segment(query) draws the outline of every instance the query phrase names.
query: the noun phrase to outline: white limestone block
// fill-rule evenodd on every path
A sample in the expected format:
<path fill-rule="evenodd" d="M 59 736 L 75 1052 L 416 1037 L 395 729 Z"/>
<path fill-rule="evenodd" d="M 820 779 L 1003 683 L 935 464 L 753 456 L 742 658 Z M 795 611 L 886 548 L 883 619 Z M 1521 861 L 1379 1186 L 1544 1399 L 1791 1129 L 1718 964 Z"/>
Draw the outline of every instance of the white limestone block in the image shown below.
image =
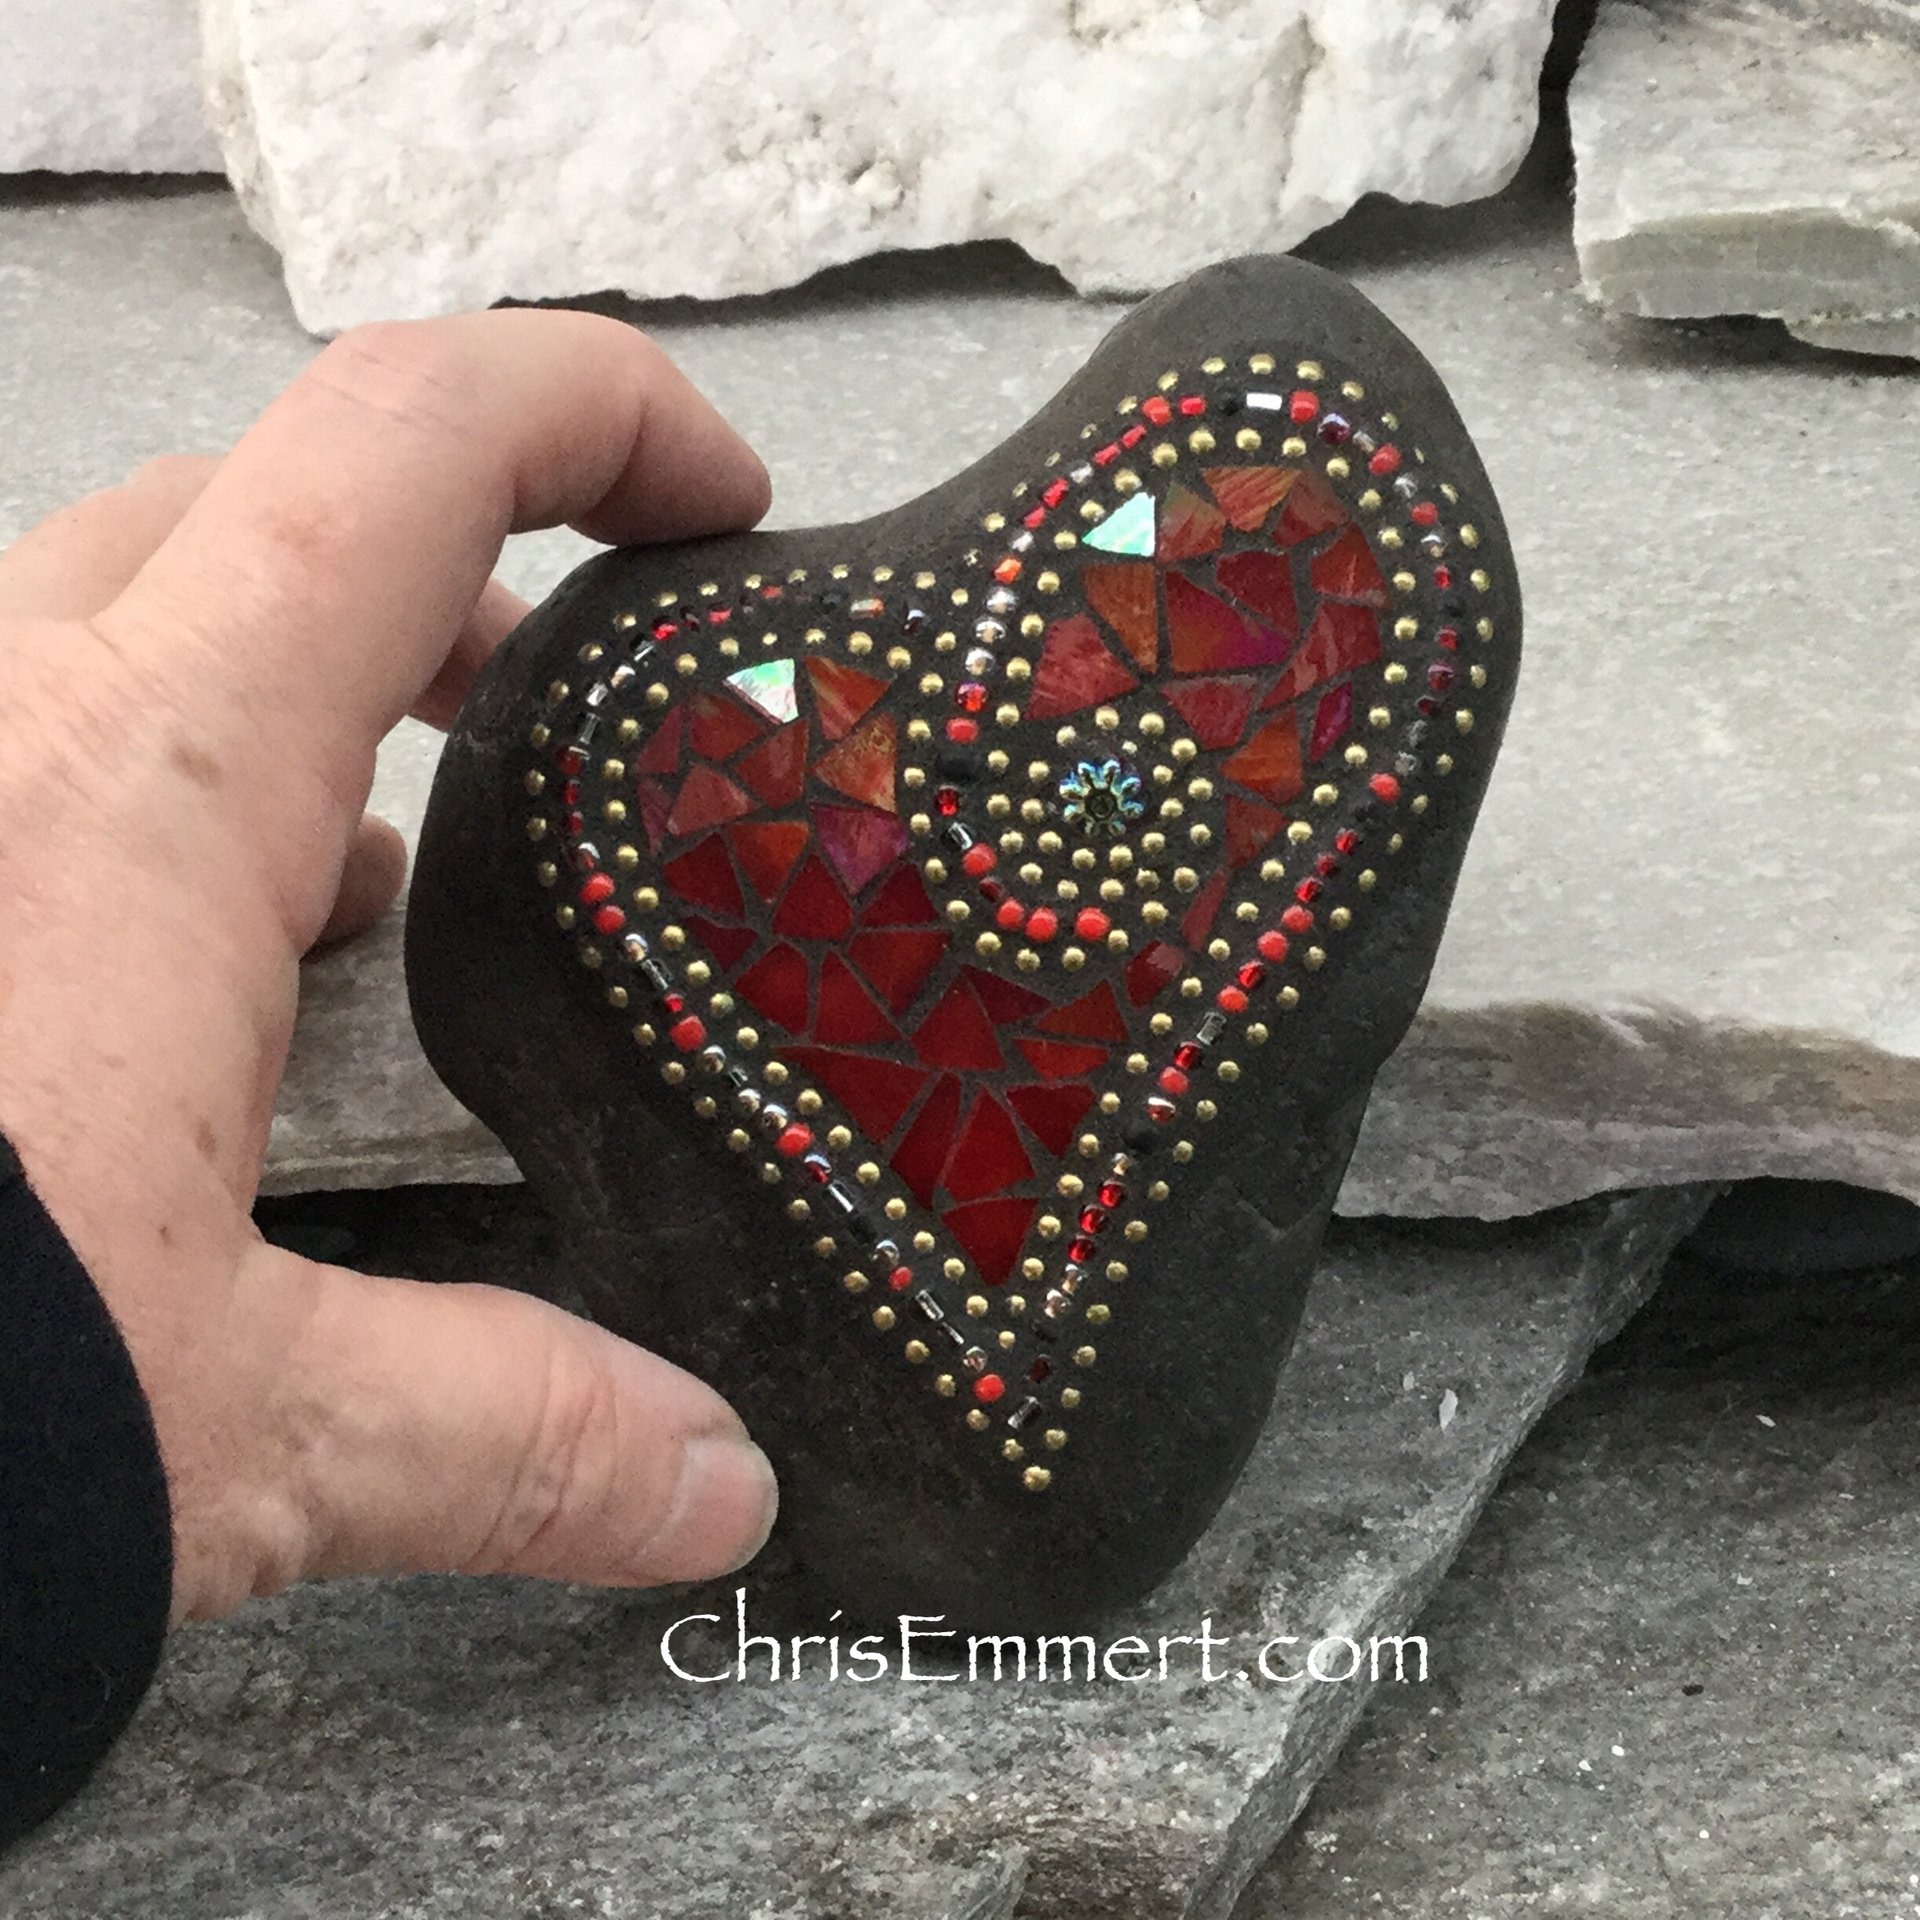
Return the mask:
<path fill-rule="evenodd" d="M 540 7 L 473 7 L 460 0 L 203 0 L 213 115 L 230 170 L 253 222 L 280 249 L 297 314 L 313 331 L 528 298 L 619 290 L 642 297 L 759 293 L 878 250 L 1011 238 L 1085 291 L 1145 290 L 1238 251 L 1290 247 L 1372 191 L 1447 203 L 1494 191 L 1510 177 L 1531 140 L 1552 0 L 1393 0 L 973 0 L 546 0 Z"/>
<path fill-rule="evenodd" d="M 199 70 L 195 0 L 6 0 L 0 18 L 0 173 L 45 169 L 63 172 L 186 172 L 215 170 L 221 165 L 219 150 L 206 123 Z"/>
<path fill-rule="evenodd" d="M 1604 0 L 1569 97 L 1578 175 L 1575 236 L 1585 286 L 1595 299 L 1637 314 L 1670 317 L 1753 314 L 1782 319 L 1791 331 L 1816 345 L 1859 353 L 1915 355 L 1920 342 L 1920 4 L 1900 0 Z"/>

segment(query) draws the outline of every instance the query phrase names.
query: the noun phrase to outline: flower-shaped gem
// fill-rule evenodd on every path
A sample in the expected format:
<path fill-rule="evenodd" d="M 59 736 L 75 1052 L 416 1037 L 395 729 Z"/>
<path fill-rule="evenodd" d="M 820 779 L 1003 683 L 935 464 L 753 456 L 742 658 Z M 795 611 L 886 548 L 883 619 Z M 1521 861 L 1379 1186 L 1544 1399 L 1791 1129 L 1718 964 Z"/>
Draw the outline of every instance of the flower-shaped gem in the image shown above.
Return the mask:
<path fill-rule="evenodd" d="M 1139 818 L 1145 810 L 1140 779 L 1114 759 L 1098 763 L 1082 761 L 1061 781 L 1058 791 L 1064 805 L 1064 818 L 1090 836 L 1121 834 L 1128 823 Z"/>

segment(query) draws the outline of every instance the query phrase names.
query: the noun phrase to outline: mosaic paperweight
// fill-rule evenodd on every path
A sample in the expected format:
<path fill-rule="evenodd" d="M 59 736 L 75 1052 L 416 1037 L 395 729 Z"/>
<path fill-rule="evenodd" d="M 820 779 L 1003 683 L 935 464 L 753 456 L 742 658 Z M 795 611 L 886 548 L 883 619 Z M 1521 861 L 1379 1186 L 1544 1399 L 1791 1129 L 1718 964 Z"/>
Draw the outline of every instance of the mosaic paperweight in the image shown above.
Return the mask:
<path fill-rule="evenodd" d="M 1404 336 L 1347 283 L 1291 259 L 1255 257 L 1217 266 L 1139 307 L 1040 413 L 969 470 L 900 509 L 857 524 L 606 553 L 577 570 L 492 659 L 452 732 L 423 832 L 408 920 L 409 987 L 427 1053 L 454 1092 L 498 1134 L 562 1223 L 569 1269 L 603 1323 L 692 1369 L 737 1406 L 780 1473 L 785 1550 L 851 1618 L 940 1613 L 956 1626 L 1054 1632 L 1112 1613 L 1175 1566 L 1222 1502 L 1266 1418 L 1373 1078 L 1419 1004 L 1515 681 L 1522 621 L 1512 558 L 1485 472 L 1440 380 Z"/>

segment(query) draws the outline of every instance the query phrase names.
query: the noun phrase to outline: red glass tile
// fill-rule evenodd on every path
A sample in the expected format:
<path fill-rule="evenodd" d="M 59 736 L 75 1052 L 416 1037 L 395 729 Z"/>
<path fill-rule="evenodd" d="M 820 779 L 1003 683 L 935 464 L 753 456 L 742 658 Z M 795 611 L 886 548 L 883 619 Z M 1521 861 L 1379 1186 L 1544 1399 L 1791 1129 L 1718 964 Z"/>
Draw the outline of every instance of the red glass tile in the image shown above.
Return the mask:
<path fill-rule="evenodd" d="M 1156 609 L 1155 570 L 1150 562 L 1087 565 L 1080 578 L 1087 603 L 1116 634 L 1128 655 L 1143 674 L 1154 670 L 1157 659 L 1158 618 Z"/>
<path fill-rule="evenodd" d="M 1285 509 L 1275 526 L 1271 536 L 1276 545 L 1288 547 L 1317 537 L 1347 523 L 1347 512 L 1324 478 L 1313 470 L 1305 470 L 1289 493 Z"/>
<path fill-rule="evenodd" d="M 839 954 L 830 952 L 824 958 L 811 1038 L 820 1043 L 844 1045 L 877 1045 L 897 1043 L 900 1037 L 892 1022 Z"/>
<path fill-rule="evenodd" d="M 1228 887 L 1228 874 L 1217 871 L 1195 895 L 1180 923 L 1182 936 L 1189 947 L 1197 948 L 1203 945 L 1208 937 Z"/>
<path fill-rule="evenodd" d="M 851 912 L 846 900 L 821 858 L 810 853 L 791 882 L 772 923 L 776 933 L 800 936 L 815 940 L 838 940 L 851 928 Z"/>
<path fill-rule="evenodd" d="M 972 1200 L 999 1194 L 1020 1181 L 1030 1178 L 1034 1171 L 1011 1114 L 986 1092 L 979 1092 L 962 1130 L 946 1170 L 945 1190 L 956 1200 Z"/>
<path fill-rule="evenodd" d="M 778 808 L 798 801 L 803 787 L 807 746 L 807 723 L 798 720 L 783 727 L 737 762 L 732 772 L 767 806 Z"/>
<path fill-rule="evenodd" d="M 1004 1198 L 976 1202 L 951 1209 L 941 1216 L 944 1225 L 973 1264 L 981 1280 L 990 1287 L 1003 1284 L 1015 1265 L 1038 1203 L 1032 1200 Z"/>
<path fill-rule="evenodd" d="M 1022 1038 L 1015 1043 L 1035 1072 L 1050 1080 L 1078 1079 L 1101 1068 L 1106 1061 L 1105 1048 L 1060 1040 L 1043 1040 Z"/>
<path fill-rule="evenodd" d="M 1184 485 L 1173 485 L 1160 507 L 1154 558 L 1161 564 L 1195 557 L 1216 550 L 1221 544 L 1225 522 L 1221 510 Z"/>
<path fill-rule="evenodd" d="M 1125 970 L 1125 983 L 1129 999 L 1136 1006 L 1147 1004 L 1178 977 L 1185 963 L 1186 956 L 1182 948 L 1157 940 L 1149 943 L 1130 959 Z"/>
<path fill-rule="evenodd" d="M 856 894 L 899 859 L 908 844 L 905 828 L 895 816 L 863 808 L 817 805 L 810 809 L 814 839 L 851 894 Z"/>
<path fill-rule="evenodd" d="M 684 900 L 729 918 L 742 914 L 744 902 L 734 870 L 721 837 L 714 833 L 685 853 L 664 864 L 662 874 L 669 886 Z"/>
<path fill-rule="evenodd" d="M 666 775 L 678 770 L 682 752 L 682 734 L 685 710 L 677 705 L 669 711 L 632 763 L 635 774 Z"/>
<path fill-rule="evenodd" d="M 650 847 L 657 851 L 666 839 L 668 817 L 672 809 L 671 791 L 659 780 L 643 778 L 637 782 L 636 793 L 642 825 L 646 833 Z"/>
<path fill-rule="evenodd" d="M 1300 649 L 1261 704 L 1267 710 L 1294 699 L 1324 681 L 1378 658 L 1380 650 L 1379 616 L 1373 611 L 1359 606 L 1328 603 L 1321 606 Z"/>
<path fill-rule="evenodd" d="M 1181 717 L 1199 745 L 1207 750 L 1231 746 L 1239 740 L 1257 693 L 1257 683 L 1250 678 L 1206 678 L 1171 683 L 1163 689 L 1163 698 Z"/>
<path fill-rule="evenodd" d="M 743 974 L 736 983 L 736 992 L 766 1018 L 795 1034 L 803 1033 L 807 1023 L 808 1001 L 808 971 L 806 959 L 796 948 L 783 944 L 775 946 Z"/>
<path fill-rule="evenodd" d="M 1310 584 L 1317 593 L 1334 598 L 1360 600 L 1371 606 L 1385 606 L 1387 598 L 1385 580 L 1363 533 L 1358 527 L 1352 527 L 1312 559 L 1309 569 Z"/>
<path fill-rule="evenodd" d="M 1128 1038 L 1128 1027 L 1110 982 L 1103 981 L 1088 992 L 1052 1011 L 1036 1023 L 1038 1031 L 1083 1039 L 1118 1042 Z"/>
<path fill-rule="evenodd" d="M 885 813 L 894 811 L 896 739 L 895 720 L 889 712 L 867 721 L 814 764 L 814 777 L 826 785 Z"/>
<path fill-rule="evenodd" d="M 1203 477 L 1232 528 L 1245 532 L 1257 530 L 1283 500 L 1299 476 L 1299 469 L 1290 467 L 1248 466 L 1205 469 Z"/>
<path fill-rule="evenodd" d="M 904 1064 L 812 1046 L 783 1046 L 782 1057 L 830 1095 L 875 1146 L 883 1145 L 931 1076 Z"/>
<path fill-rule="evenodd" d="M 1297 721 L 1290 712 L 1272 719 L 1250 736 L 1245 745 L 1221 765 L 1221 773 L 1228 779 L 1282 805 L 1299 793 L 1302 784 L 1301 763 Z"/>
<path fill-rule="evenodd" d="M 757 894 L 769 903 L 775 899 L 808 841 L 808 828 L 802 823 L 793 821 L 775 822 L 755 820 L 731 823 L 724 831 L 740 871 Z"/>
<path fill-rule="evenodd" d="M 1284 660 L 1294 641 L 1292 631 L 1253 621 L 1220 598 L 1179 574 L 1167 574 L 1164 585 L 1169 649 L 1174 672 L 1194 673 L 1273 663 Z"/>
<path fill-rule="evenodd" d="M 939 1080 L 890 1159 L 894 1171 L 924 1207 L 931 1205 L 958 1123 L 960 1107 L 960 1083 L 950 1075 Z"/>
<path fill-rule="evenodd" d="M 714 768 L 697 764 L 686 774 L 666 823 L 667 833 L 676 836 L 699 832 L 750 811 L 754 803 L 736 784 Z"/>
<path fill-rule="evenodd" d="M 1351 727 L 1354 701 L 1353 687 L 1350 681 L 1324 693 L 1317 704 L 1311 727 L 1308 752 L 1310 760 L 1317 761 L 1339 744 Z"/>
<path fill-rule="evenodd" d="M 1273 839 L 1285 823 L 1285 814 L 1262 802 L 1235 794 L 1228 797 L 1226 805 L 1225 854 L 1229 868 L 1236 868 L 1255 856 Z"/>
<path fill-rule="evenodd" d="M 937 924 L 940 919 L 917 868 L 908 866 L 899 869 L 887 879 L 860 916 L 860 925 L 870 927 Z"/>
<path fill-rule="evenodd" d="M 683 923 L 687 931 L 715 960 L 723 972 L 730 971 L 756 942 L 758 936 L 749 928 L 724 927 L 700 917 L 688 916 Z"/>
<path fill-rule="evenodd" d="M 1083 613 L 1052 622 L 1034 676 L 1026 708 L 1026 718 L 1036 720 L 1069 714 L 1114 698 L 1135 686 L 1135 676 L 1109 652 L 1093 621 Z"/>
<path fill-rule="evenodd" d="M 830 741 L 842 739 L 887 689 L 888 682 L 831 660 L 810 656 L 803 663 L 813 689 L 814 701 L 824 737 Z"/>
<path fill-rule="evenodd" d="M 688 702 L 687 733 L 692 749 L 706 758 L 721 762 L 764 732 L 764 721 L 742 702 L 723 698 L 714 693 L 701 691 Z"/>
<path fill-rule="evenodd" d="M 1093 1088 L 1083 1085 L 1032 1086 L 1011 1088 L 1006 1097 L 1020 1119 L 1048 1152 L 1063 1156 L 1072 1144 L 1078 1125 L 1096 1098 Z"/>
<path fill-rule="evenodd" d="M 987 1016 L 997 1026 L 1006 1026 L 1025 1021 L 1046 1009 L 1048 1003 L 1041 995 L 979 968 L 967 967 L 963 971 Z"/>
<path fill-rule="evenodd" d="M 963 977 L 950 983 L 914 1032 L 915 1051 L 926 1065 L 970 1070 L 994 1070 L 1004 1064 L 993 1024 L 967 981 Z"/>
<path fill-rule="evenodd" d="M 1290 560 L 1284 555 L 1253 549 L 1224 557 L 1215 568 L 1216 583 L 1268 623 L 1292 636 L 1298 633 L 1298 614 Z"/>
<path fill-rule="evenodd" d="M 860 933 L 853 941 L 849 952 L 854 966 L 896 1014 L 903 1011 L 914 1000 L 950 946 L 948 935 L 938 930 L 902 931 Z"/>

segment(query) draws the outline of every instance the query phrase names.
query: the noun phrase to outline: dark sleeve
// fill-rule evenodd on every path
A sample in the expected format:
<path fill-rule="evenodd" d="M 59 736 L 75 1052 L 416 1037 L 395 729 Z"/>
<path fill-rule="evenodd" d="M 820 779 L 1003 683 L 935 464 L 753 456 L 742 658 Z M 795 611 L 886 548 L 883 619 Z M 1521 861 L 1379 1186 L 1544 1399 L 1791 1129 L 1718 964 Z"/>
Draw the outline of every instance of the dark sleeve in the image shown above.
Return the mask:
<path fill-rule="evenodd" d="M 155 1672 L 170 1608 L 172 1569 L 169 1501 L 153 1423 L 125 1343 L 87 1273 L 29 1186 L 11 1147 L 0 1137 L 0 1848 L 7 1846 L 73 1795 L 126 1724 Z"/>

